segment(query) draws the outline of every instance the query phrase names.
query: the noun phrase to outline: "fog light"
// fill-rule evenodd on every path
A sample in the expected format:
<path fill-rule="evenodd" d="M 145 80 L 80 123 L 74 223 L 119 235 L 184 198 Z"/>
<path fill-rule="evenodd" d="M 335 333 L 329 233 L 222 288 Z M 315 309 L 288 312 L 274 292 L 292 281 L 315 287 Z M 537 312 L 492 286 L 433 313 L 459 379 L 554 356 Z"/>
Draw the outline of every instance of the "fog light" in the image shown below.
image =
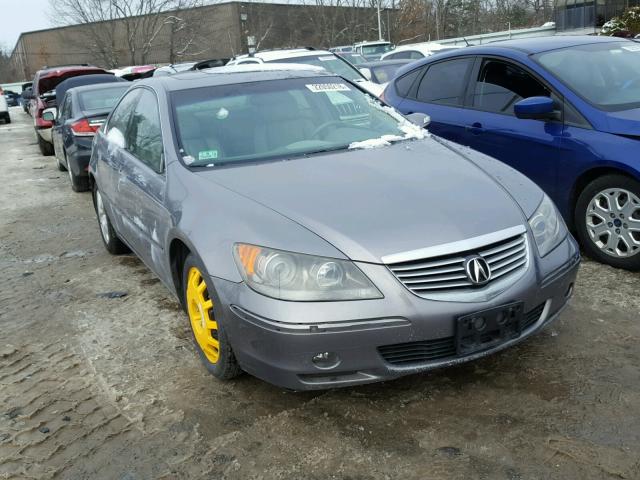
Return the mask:
<path fill-rule="evenodd" d="M 329 369 L 334 368 L 340 364 L 340 359 L 338 355 L 334 352 L 322 352 L 318 353 L 312 357 L 312 361 L 315 365 L 317 367 L 321 369 Z"/>
<path fill-rule="evenodd" d="M 473 324 L 474 328 L 478 331 L 483 331 L 486 326 L 486 321 L 484 317 L 477 317 L 473 319 Z"/>

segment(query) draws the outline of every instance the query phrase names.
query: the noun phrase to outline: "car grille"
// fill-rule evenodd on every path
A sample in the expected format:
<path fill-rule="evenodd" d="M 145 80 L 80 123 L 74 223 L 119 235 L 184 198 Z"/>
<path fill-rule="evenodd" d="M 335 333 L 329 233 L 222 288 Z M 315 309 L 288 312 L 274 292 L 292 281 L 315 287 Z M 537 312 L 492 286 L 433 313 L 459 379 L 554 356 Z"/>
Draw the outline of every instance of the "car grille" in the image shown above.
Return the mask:
<path fill-rule="evenodd" d="M 379 352 L 386 362 L 396 365 L 400 365 L 423 362 L 455 356 L 456 352 L 455 337 L 448 337 L 439 339 L 413 342 L 384 346 L 378 348 Z"/>
<path fill-rule="evenodd" d="M 464 265 L 465 259 L 472 255 L 479 255 L 485 259 L 490 266 L 491 274 L 490 283 L 501 277 L 524 268 L 528 260 L 526 233 L 522 233 L 474 250 L 463 251 L 443 256 L 415 260 L 387 265 L 392 272 L 402 283 L 409 290 L 419 296 L 425 296 L 432 292 L 443 292 L 451 290 L 470 289 L 478 288 L 468 278 L 465 272 Z"/>
<path fill-rule="evenodd" d="M 378 347 L 378 351 L 385 361 L 391 364 L 401 366 L 406 365 L 423 363 L 452 357 L 456 357 L 457 352 L 455 336 L 437 339 L 411 342 L 382 346 Z M 543 303 L 529 312 L 525 313 L 522 326 L 523 332 L 537 322 L 544 311 L 545 303 Z"/>

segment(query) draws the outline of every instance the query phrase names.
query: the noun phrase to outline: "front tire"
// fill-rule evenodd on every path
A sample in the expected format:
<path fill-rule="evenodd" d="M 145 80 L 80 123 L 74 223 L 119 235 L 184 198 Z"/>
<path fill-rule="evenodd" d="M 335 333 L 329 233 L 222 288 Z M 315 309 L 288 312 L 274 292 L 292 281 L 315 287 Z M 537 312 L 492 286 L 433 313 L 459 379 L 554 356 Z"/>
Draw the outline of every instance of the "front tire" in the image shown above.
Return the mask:
<path fill-rule="evenodd" d="M 130 250 L 120 239 L 117 235 L 109 218 L 105 208 L 101 193 L 96 185 L 93 191 L 93 201 L 100 229 L 101 237 L 107 251 L 113 255 L 117 255 L 130 252 Z"/>
<path fill-rule="evenodd" d="M 599 178 L 587 185 L 581 193 L 576 204 L 575 217 L 576 233 L 586 254 L 597 261 L 616 267 L 633 271 L 640 270 L 640 182 L 620 174 L 611 174 Z"/>
<path fill-rule="evenodd" d="M 193 254 L 189 254 L 184 263 L 182 279 L 183 296 L 187 313 L 189 317 L 194 342 L 202 363 L 212 375 L 221 380 L 229 380 L 242 373 L 225 332 L 223 324 L 219 322 L 221 310 L 215 301 L 216 297 L 213 293 L 212 286 L 207 285 L 205 270 L 203 266 Z"/>

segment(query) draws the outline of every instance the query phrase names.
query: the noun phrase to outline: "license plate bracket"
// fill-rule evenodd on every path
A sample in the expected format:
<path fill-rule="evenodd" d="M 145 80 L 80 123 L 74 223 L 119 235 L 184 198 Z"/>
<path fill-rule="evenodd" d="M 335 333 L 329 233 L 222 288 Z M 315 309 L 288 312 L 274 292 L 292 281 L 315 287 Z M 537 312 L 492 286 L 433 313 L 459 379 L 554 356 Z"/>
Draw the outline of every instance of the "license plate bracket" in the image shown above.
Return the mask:
<path fill-rule="evenodd" d="M 462 316 L 457 319 L 456 332 L 456 346 L 458 355 L 467 355 L 492 348 L 505 342 L 520 336 L 524 317 L 523 311 L 524 307 L 521 301 L 512 303 Z"/>

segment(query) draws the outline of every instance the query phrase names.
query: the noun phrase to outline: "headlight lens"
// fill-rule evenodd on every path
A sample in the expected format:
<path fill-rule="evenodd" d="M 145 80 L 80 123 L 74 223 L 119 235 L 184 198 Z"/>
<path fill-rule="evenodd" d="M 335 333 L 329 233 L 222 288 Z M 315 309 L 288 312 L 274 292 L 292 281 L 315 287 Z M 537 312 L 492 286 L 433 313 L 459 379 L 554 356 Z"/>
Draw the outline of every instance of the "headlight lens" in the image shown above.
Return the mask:
<path fill-rule="evenodd" d="M 236 244 L 234 248 L 234 256 L 240 272 L 244 280 L 251 288 L 264 295 L 283 300 L 302 301 L 332 301 L 382 298 L 381 294 L 368 278 L 350 261 L 300 254 L 245 244 Z"/>
<path fill-rule="evenodd" d="M 567 232 L 564 222 L 553 203 L 546 194 L 544 195 L 543 200 L 529 220 L 529 224 L 532 230 L 536 245 L 541 256 L 543 257 L 556 247 L 564 238 Z"/>

